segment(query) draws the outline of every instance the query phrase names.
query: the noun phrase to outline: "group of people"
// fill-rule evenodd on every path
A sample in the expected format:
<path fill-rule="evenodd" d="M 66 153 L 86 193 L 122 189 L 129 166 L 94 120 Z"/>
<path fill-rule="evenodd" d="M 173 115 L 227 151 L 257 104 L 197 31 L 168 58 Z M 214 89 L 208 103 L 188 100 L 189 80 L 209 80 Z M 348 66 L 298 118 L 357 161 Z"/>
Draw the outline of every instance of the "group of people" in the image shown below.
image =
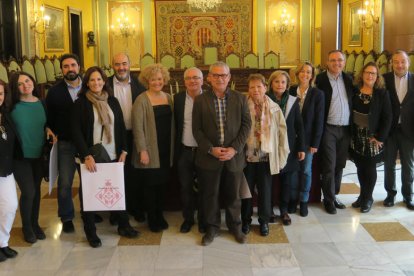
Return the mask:
<path fill-rule="evenodd" d="M 319 153 L 322 178 L 323 203 L 327 213 L 332 214 L 347 207 L 337 198 L 347 157 L 355 162 L 361 189 L 360 195 L 352 205 L 363 213 L 369 212 L 373 203 L 372 196 L 377 177 L 376 166 L 385 163 L 385 188 L 388 193 L 383 206 L 390 207 L 394 205 L 396 192 L 395 167 L 398 152 L 401 160 L 402 194 L 407 208 L 413 210 L 412 191 L 414 164 L 414 76 L 408 72 L 409 58 L 405 51 L 396 51 L 392 57 L 393 72 L 381 76 L 375 63 L 367 63 L 354 81 L 344 72 L 345 56 L 340 50 L 333 50 L 328 55 L 327 71 L 315 76 L 315 67 L 309 62 L 300 63 L 296 71 L 297 85 L 291 86 L 290 75 L 281 69 L 272 73 L 267 82 L 261 74 L 249 75 L 247 96 L 227 88 L 232 73 L 226 63 L 220 62 L 211 65 L 207 77 L 209 88 L 202 91 L 204 78 L 201 70 L 195 67 L 186 69 L 183 76 L 186 90 L 172 96 L 162 91 L 170 78 L 168 70 L 160 64 L 149 65 L 142 70 L 138 81 L 130 74 L 130 58 L 122 52 L 113 57 L 114 76 L 109 77 L 97 66 L 89 67 L 81 78 L 79 58 L 73 54 L 65 54 L 60 58 L 63 80 L 49 89 L 45 102 L 38 98 L 35 79 L 22 71 L 13 74 L 8 86 L 0 80 L 0 262 L 16 256 L 17 252 L 7 245 L 17 206 L 15 179 L 20 189 L 20 210 L 24 240 L 31 243 L 47 238 L 39 224 L 40 186 L 44 174 L 41 158 L 45 143 L 57 143 L 58 157 L 58 212 L 64 233 L 74 232 L 73 220 L 75 215 L 72 197 L 72 187 L 75 171 L 79 173 L 81 162 L 92 173 L 98 169 L 90 147 L 100 142 L 113 162 L 124 162 L 126 200 L 127 210 L 110 212 L 110 223 L 118 226 L 118 235 L 135 239 L 140 233 L 129 224 L 129 214 L 141 223 L 147 219 L 149 229 L 154 232 L 164 231 L 169 226 L 163 214 L 165 194 L 172 166 L 176 164 L 181 191 L 183 221 L 179 232 L 188 233 L 197 220 L 199 232 L 204 234 L 201 244 L 209 245 L 219 233 L 221 222 L 220 206 L 225 208 L 226 225 L 238 243 L 245 243 L 252 223 L 253 203 L 251 196 L 257 191 L 258 217 L 261 235 L 268 236 L 274 205 L 272 200 L 274 177 L 278 178 L 280 185 L 279 209 L 281 222 L 285 225 L 291 225 L 290 214 L 295 213 L 299 204 L 299 214 L 305 218 L 308 214 L 308 203 L 312 180 L 312 163 L 314 154 Z M 81 213 L 86 237 L 91 247 L 100 247 L 102 243 L 96 232 L 95 223 L 103 220 L 99 215 L 83 210 L 82 189 L 80 189 Z"/>

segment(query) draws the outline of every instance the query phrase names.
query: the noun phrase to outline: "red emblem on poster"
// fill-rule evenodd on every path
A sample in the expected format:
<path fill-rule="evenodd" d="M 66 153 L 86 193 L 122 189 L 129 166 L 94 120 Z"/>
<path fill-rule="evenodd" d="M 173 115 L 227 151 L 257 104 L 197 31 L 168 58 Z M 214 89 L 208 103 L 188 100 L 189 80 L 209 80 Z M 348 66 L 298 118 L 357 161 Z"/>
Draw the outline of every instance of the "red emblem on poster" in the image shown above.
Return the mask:
<path fill-rule="evenodd" d="M 105 181 L 105 186 L 99 189 L 101 190 L 96 194 L 96 198 L 107 207 L 110 208 L 115 205 L 115 203 L 119 201 L 122 197 L 122 194 L 119 192 L 117 187 L 113 187 L 110 179 Z"/>

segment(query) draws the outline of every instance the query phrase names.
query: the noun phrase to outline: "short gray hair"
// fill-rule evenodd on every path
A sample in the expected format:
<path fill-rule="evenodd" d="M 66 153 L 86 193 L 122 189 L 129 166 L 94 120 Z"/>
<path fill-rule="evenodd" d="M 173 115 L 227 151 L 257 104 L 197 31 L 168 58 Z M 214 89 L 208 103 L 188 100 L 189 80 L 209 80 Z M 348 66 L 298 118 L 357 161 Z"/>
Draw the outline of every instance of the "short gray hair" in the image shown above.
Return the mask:
<path fill-rule="evenodd" d="M 195 67 L 189 67 L 191 68 L 187 68 L 184 72 L 184 78 L 186 77 L 189 71 L 193 70 L 197 71 L 201 78 L 203 78 L 203 74 L 201 70 L 199 68 Z"/>
<path fill-rule="evenodd" d="M 213 68 L 216 67 L 222 67 L 226 68 L 227 72 L 231 73 L 230 72 L 230 69 L 228 65 L 225 62 L 219 61 L 217 62 L 216 62 L 210 65 L 209 69 L 209 73 L 211 73 Z"/>

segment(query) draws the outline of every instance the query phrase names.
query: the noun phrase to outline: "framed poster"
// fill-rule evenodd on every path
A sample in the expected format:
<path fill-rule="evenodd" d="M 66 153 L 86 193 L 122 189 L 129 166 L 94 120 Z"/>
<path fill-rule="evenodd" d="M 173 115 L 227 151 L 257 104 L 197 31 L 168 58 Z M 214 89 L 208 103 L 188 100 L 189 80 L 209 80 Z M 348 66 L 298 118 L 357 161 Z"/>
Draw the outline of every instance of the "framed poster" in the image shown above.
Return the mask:
<path fill-rule="evenodd" d="M 351 46 L 362 46 L 362 28 L 359 15 L 358 12 L 362 7 L 362 1 L 357 1 L 350 4 L 349 5 L 349 10 L 350 14 L 349 21 L 349 38 L 348 45 Z"/>
<path fill-rule="evenodd" d="M 60 51 L 64 51 L 64 11 L 65 10 L 45 5 L 45 10 L 44 14 L 50 18 L 46 23 L 45 36 L 45 51 L 53 52 Z"/>

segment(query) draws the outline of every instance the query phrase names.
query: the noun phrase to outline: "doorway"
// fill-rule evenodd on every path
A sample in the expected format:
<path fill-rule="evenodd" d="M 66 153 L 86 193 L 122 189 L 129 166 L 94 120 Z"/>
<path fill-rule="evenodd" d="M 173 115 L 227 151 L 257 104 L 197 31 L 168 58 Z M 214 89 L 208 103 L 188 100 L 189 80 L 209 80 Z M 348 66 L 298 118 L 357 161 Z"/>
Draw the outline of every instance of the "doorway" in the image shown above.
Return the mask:
<path fill-rule="evenodd" d="M 81 63 L 81 67 L 83 68 L 83 44 L 82 33 L 83 35 L 82 26 L 82 11 L 80 10 L 69 7 L 68 9 L 69 19 L 69 36 L 70 52 L 77 55 L 80 59 Z"/>

